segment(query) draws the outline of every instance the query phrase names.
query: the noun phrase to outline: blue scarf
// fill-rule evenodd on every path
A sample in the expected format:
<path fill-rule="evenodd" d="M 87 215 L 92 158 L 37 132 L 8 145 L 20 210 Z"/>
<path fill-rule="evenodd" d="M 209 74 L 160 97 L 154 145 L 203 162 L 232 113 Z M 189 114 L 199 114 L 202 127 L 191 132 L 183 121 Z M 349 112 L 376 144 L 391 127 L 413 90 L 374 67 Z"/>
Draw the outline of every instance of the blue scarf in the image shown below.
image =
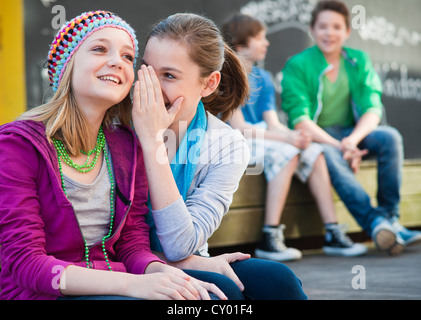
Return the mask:
<path fill-rule="evenodd" d="M 198 105 L 196 113 L 187 130 L 187 131 L 180 144 L 176 154 L 173 159 L 170 165 L 176 184 L 181 195 L 185 201 L 194 176 L 199 159 L 201 146 L 203 142 L 207 127 L 207 118 L 203 103 L 200 101 Z M 155 251 L 163 251 L 156 232 L 156 227 L 152 216 L 150 199 L 149 197 L 147 204 L 149 208 L 149 212 L 146 217 L 146 221 L 150 227 L 150 239 L 151 249 Z"/>

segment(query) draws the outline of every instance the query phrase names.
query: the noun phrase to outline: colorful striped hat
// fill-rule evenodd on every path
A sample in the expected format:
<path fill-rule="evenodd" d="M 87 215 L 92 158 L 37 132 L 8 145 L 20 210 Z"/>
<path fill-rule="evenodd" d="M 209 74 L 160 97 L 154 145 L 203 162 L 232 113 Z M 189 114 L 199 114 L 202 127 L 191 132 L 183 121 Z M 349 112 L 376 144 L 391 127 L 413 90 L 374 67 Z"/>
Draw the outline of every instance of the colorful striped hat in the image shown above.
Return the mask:
<path fill-rule="evenodd" d="M 132 40 L 135 51 L 135 55 L 134 66 L 136 63 L 136 59 L 138 55 L 138 42 L 133 28 L 125 21 L 113 13 L 107 11 L 99 10 L 95 11 L 86 12 L 65 23 L 59 31 L 50 47 L 47 64 L 49 78 L 54 91 L 56 91 L 67 64 L 69 60 L 86 38 L 94 32 L 103 28 L 110 27 L 117 28 L 126 31 Z"/>

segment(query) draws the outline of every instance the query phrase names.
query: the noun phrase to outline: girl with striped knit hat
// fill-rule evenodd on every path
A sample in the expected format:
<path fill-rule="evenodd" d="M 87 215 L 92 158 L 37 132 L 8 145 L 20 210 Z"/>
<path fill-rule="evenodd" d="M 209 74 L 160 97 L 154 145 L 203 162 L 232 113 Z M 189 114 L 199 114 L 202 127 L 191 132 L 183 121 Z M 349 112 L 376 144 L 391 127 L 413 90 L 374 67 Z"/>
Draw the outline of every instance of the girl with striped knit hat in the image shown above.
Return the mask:
<path fill-rule="evenodd" d="M 130 124 L 131 99 L 130 92 L 134 79 L 134 69 L 138 46 L 134 31 L 126 22 L 113 13 L 105 11 L 85 12 L 65 24 L 60 30 L 50 48 L 48 60 L 48 73 L 55 94 L 49 102 L 22 115 L 18 120 L 0 127 L 0 149 L 8 151 L 0 153 L 0 232 L 1 256 L 0 299 L 195 299 L 210 299 L 209 292 L 224 300 L 225 296 L 215 285 L 196 280 L 182 271 L 166 264 L 151 252 L 146 221 L 148 190 L 142 150 Z"/>

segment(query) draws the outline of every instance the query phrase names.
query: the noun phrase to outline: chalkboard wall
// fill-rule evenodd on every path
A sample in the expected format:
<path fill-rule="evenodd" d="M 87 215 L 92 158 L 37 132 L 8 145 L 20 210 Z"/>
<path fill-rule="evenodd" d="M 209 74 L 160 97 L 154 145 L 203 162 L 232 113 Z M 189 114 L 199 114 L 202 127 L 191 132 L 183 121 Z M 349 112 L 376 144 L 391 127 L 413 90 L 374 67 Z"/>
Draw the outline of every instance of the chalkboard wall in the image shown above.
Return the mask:
<path fill-rule="evenodd" d="M 150 26 L 158 20 L 176 12 L 191 12 L 203 14 L 214 20 L 218 25 L 233 12 L 240 11 L 254 15 L 264 21 L 268 27 L 268 39 L 271 44 L 264 66 L 273 75 L 279 93 L 281 89 L 279 84 L 282 76 L 281 71 L 288 57 L 299 52 L 313 43 L 308 31 L 308 25 L 311 10 L 317 1 L 309 0 L 264 0 L 258 1 L 240 0 L 77 0 L 25 0 L 25 39 L 27 96 L 28 108 L 39 105 L 51 96 L 46 69 L 43 68 L 49 46 L 59 26 L 65 19 L 69 19 L 85 11 L 101 9 L 115 12 L 129 22 L 137 32 L 141 48 Z M 346 45 L 367 51 L 370 55 L 374 65 L 382 80 L 384 89 L 383 102 L 385 106 L 387 122 L 398 129 L 404 135 L 405 159 L 421 158 L 421 26 L 420 22 L 421 12 L 421 0 L 344 0 L 351 12 L 352 32 Z M 278 106 L 281 104 L 278 93 Z M 285 116 L 280 112 L 281 119 Z"/>

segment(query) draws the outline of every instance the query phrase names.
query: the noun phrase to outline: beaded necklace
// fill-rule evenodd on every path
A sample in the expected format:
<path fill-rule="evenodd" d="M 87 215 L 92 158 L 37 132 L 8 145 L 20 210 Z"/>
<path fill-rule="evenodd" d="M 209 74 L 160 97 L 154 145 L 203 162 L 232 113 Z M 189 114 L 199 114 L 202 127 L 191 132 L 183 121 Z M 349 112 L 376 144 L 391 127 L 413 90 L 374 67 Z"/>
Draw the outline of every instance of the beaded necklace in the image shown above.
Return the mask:
<path fill-rule="evenodd" d="M 107 166 L 109 177 L 111 183 L 110 198 L 110 225 L 108 234 L 104 236 L 101 242 L 103 252 L 108 269 L 112 272 L 105 246 L 105 241 L 111 236 L 113 227 L 115 213 L 114 208 L 114 188 L 115 184 L 109 157 L 106 148 L 106 139 L 101 126 L 100 128 L 95 149 L 88 151 L 87 153 L 81 152 L 88 156 L 87 159 L 83 165 L 79 165 L 73 162 L 73 161 L 68 154 L 61 140 L 52 139 L 57 152 L 59 169 L 61 180 L 62 188 L 66 196 L 67 196 L 64 180 L 61 161 L 67 164 L 81 173 L 85 173 L 90 171 L 94 168 L 101 150 L 103 151 Z M 84 254 L 87 268 L 90 268 L 89 257 L 89 248 L 86 240 L 82 233 L 85 249 Z M 91 163 L 89 163 L 89 156 L 95 153 L 95 156 Z"/>
<path fill-rule="evenodd" d="M 101 151 L 104 147 L 106 142 L 104 133 L 103 132 L 102 127 L 100 127 L 95 148 L 87 152 L 80 151 L 87 156 L 86 162 L 81 165 L 77 164 L 71 159 L 66 150 L 62 141 L 54 139 L 53 140 L 56 149 L 59 157 L 65 163 L 71 167 L 82 173 L 86 173 L 91 171 L 95 166 L 97 162 L 99 155 Z M 93 159 L 89 164 L 89 159 L 92 154 L 96 154 Z"/>

